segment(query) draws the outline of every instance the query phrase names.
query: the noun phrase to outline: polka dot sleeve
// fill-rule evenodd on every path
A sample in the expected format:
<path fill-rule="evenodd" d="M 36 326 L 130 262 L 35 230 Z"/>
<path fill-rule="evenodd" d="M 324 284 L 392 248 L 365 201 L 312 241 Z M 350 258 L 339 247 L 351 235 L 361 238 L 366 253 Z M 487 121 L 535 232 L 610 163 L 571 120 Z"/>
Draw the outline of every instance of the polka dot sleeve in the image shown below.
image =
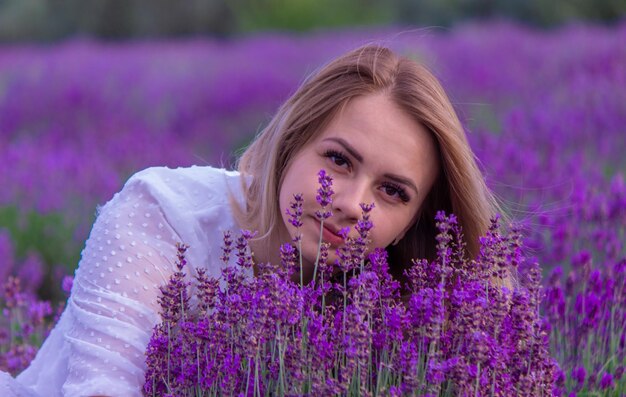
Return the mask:
<path fill-rule="evenodd" d="M 173 272 L 176 255 L 175 243 L 182 239 L 170 224 L 159 202 L 151 193 L 149 185 L 142 178 L 132 178 L 120 193 L 102 208 L 89 237 L 76 273 L 73 289 L 67 308 L 74 319 L 73 324 L 65 336 L 65 340 L 70 349 L 67 378 L 63 386 L 63 394 L 67 396 L 140 396 L 145 372 L 145 349 L 154 326 L 159 320 L 157 299 L 160 292 L 158 287 L 165 283 Z"/>

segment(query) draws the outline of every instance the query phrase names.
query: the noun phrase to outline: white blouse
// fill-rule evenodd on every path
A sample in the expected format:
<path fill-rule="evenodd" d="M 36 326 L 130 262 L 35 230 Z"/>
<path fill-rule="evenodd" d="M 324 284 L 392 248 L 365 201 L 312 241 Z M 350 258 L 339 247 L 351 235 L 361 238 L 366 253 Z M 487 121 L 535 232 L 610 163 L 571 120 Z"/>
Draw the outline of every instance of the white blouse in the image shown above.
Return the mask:
<path fill-rule="evenodd" d="M 219 276 L 222 265 L 220 259 L 223 230 L 239 231 L 233 218 L 228 191 L 240 204 L 244 201 L 239 173 L 215 168 L 194 166 L 190 168 L 169 169 L 161 167 L 147 169 L 132 176 L 121 191 L 101 208 L 82 254 L 66 309 L 30 366 L 14 379 L 8 373 L 0 372 L 0 396 L 141 396 L 145 371 L 145 350 L 154 326 L 160 321 L 157 299 L 160 292 L 158 287 L 164 284 L 175 270 L 176 242 L 188 244 L 186 273 L 191 278 L 198 267 L 206 268 L 209 276 Z"/>

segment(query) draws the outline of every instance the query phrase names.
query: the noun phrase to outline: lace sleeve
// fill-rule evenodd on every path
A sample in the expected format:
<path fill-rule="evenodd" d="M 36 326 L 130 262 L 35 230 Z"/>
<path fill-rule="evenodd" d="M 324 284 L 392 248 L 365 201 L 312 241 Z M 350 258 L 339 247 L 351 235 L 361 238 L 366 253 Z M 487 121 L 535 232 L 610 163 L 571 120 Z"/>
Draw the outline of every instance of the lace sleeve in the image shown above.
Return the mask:
<path fill-rule="evenodd" d="M 140 396 L 145 374 L 145 349 L 154 326 L 159 320 L 157 298 L 160 292 L 158 287 L 165 283 L 174 270 L 174 263 L 176 256 L 176 243 L 182 240 L 168 221 L 157 199 L 153 196 L 147 183 L 140 178 L 132 178 L 121 192 L 102 208 L 89 237 L 76 273 L 74 284 L 67 308 L 72 314 L 73 323 L 65 337 L 70 349 L 70 355 L 67 378 L 63 386 L 63 395 L 71 396 Z"/>

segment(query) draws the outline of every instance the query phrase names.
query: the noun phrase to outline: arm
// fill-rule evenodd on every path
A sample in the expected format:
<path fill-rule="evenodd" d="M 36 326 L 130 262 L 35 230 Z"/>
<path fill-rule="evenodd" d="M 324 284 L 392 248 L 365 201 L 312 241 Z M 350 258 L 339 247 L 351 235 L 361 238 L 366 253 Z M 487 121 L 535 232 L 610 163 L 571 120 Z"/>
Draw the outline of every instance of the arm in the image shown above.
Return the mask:
<path fill-rule="evenodd" d="M 153 195 L 148 184 L 140 178 L 133 178 L 117 196 L 104 206 L 95 223 L 82 255 L 68 306 L 74 320 L 73 325 L 65 337 L 70 350 L 67 378 L 63 387 L 63 394 L 69 396 L 140 396 L 144 380 L 145 366 L 145 349 L 154 326 L 159 321 L 157 298 L 160 292 L 158 287 L 166 282 L 172 273 L 176 252 L 175 243 L 181 240 L 166 218 L 157 199 Z"/>

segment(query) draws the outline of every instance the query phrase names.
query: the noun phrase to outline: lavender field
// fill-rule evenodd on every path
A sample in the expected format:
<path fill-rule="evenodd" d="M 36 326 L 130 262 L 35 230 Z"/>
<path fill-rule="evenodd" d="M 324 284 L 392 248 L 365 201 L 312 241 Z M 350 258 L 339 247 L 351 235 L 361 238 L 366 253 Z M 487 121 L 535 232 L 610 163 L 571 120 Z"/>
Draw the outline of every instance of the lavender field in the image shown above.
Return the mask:
<path fill-rule="evenodd" d="M 626 393 L 625 362 L 626 292 L 624 288 L 626 267 L 626 45 L 626 22 L 612 27 L 572 26 L 550 31 L 539 31 L 503 23 L 468 25 L 449 30 L 436 29 L 320 32 L 303 36 L 268 34 L 231 40 L 199 39 L 180 41 L 107 43 L 78 40 L 46 46 L 25 45 L 0 47 L 0 261 L 0 281 L 13 274 L 21 277 L 25 289 L 47 299 L 62 300 L 61 277 L 72 273 L 98 206 L 109 200 L 131 174 L 148 166 L 231 165 L 236 155 L 305 76 L 336 55 L 365 42 L 379 41 L 424 62 L 440 77 L 467 128 L 468 135 L 489 183 L 513 219 L 523 226 L 527 256 L 538 260 L 544 272 L 545 298 L 540 309 L 550 324 L 552 353 L 562 367 L 564 391 L 588 395 L 622 395 Z M 0 347 L 8 337 L 0 331 Z"/>

